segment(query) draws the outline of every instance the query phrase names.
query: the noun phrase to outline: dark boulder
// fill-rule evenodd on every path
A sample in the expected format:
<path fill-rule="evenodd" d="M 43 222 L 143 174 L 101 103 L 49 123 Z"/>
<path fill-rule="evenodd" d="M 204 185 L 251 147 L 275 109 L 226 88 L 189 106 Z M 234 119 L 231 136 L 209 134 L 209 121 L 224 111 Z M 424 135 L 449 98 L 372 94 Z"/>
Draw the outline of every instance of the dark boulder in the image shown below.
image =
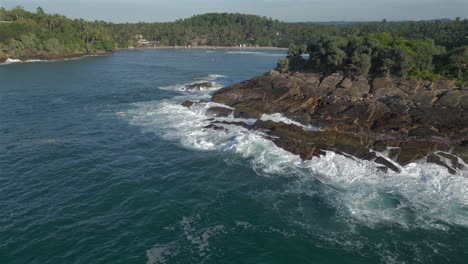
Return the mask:
<path fill-rule="evenodd" d="M 206 115 L 216 117 L 228 117 L 233 114 L 234 110 L 230 108 L 215 106 L 216 107 L 211 107 L 206 110 Z"/>
<path fill-rule="evenodd" d="M 192 106 L 194 103 L 193 101 L 187 100 L 188 101 L 184 101 L 181 105 L 188 108 Z"/>
<path fill-rule="evenodd" d="M 217 131 L 223 131 L 227 132 L 228 130 L 226 128 L 212 124 L 206 126 L 203 128 L 207 129 L 211 129 Z"/>
<path fill-rule="evenodd" d="M 200 83 L 197 83 L 185 86 L 185 90 L 192 91 L 199 91 L 207 88 L 211 88 L 213 87 L 213 83 L 211 82 L 204 82 Z"/>

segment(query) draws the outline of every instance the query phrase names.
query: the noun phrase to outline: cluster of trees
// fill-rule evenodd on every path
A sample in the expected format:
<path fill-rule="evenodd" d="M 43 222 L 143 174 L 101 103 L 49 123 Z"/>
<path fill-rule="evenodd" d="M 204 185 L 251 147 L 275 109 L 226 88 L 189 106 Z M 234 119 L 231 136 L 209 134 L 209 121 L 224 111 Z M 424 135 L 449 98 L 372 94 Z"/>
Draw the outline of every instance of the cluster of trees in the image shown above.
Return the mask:
<path fill-rule="evenodd" d="M 112 32 L 119 45 L 123 47 L 132 44 L 130 37 L 140 33 L 146 40 L 158 42 L 162 45 L 178 46 L 192 45 L 226 46 L 233 46 L 241 44 L 265 46 L 282 46 L 287 47 L 289 43 L 284 34 L 286 24 L 269 18 L 252 15 L 220 13 L 211 13 L 209 14 L 199 15 L 169 23 L 152 23 L 122 24 L 114 24 L 110 26 Z"/>
<path fill-rule="evenodd" d="M 0 39 L 0 59 L 8 56 L 16 58 L 53 57 L 64 56 L 74 54 L 82 54 L 95 53 L 101 51 L 113 51 L 116 47 L 106 23 L 102 22 L 88 22 L 81 19 L 72 20 L 60 15 L 52 15 L 46 14 L 42 8 L 37 8 L 36 12 L 29 12 L 20 7 L 10 10 L 0 9 Z"/>
<path fill-rule="evenodd" d="M 344 71 L 353 76 L 365 76 L 369 74 L 384 76 L 400 76 L 421 79 L 440 79 L 445 78 L 456 79 L 463 83 L 468 82 L 468 45 L 453 48 L 435 45 L 434 39 L 413 39 L 401 37 L 395 37 L 385 32 L 380 34 L 352 35 L 346 37 L 332 36 L 323 36 L 311 40 L 308 45 L 295 46 L 291 45 L 287 58 L 278 62 L 278 70 L 312 70 L 322 72 Z"/>
<path fill-rule="evenodd" d="M 79 19 L 72 20 L 63 16 L 46 14 L 40 7 L 34 12 L 29 12 L 20 7 L 10 10 L 0 9 L 0 59 L 8 56 L 17 58 L 36 57 L 41 55 L 58 56 L 70 54 L 82 54 L 113 50 L 118 47 L 123 48 L 139 45 L 136 36 L 141 35 L 153 44 L 177 46 L 199 45 L 218 46 L 235 46 L 241 44 L 264 46 L 290 47 L 288 58 L 279 62 L 279 68 L 311 68 L 322 71 L 346 70 L 357 75 L 375 74 L 408 76 L 418 78 L 453 78 L 467 82 L 468 47 L 468 21 L 459 19 L 438 21 L 404 22 L 386 22 L 324 24 L 310 23 L 287 23 L 260 16 L 240 14 L 216 13 L 199 15 L 169 23 L 153 23 L 117 24 L 98 21 L 90 22 Z M 308 54 L 309 58 L 304 58 L 304 54 Z"/>

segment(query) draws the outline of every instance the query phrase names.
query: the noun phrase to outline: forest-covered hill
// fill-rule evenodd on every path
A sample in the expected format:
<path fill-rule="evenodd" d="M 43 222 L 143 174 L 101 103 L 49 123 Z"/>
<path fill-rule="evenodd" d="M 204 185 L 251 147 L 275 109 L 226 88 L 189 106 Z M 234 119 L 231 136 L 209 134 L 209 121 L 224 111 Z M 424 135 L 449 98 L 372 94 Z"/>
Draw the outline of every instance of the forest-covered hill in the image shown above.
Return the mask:
<path fill-rule="evenodd" d="M 311 67 L 318 70 L 354 69 L 358 74 L 366 74 L 370 72 L 378 72 L 386 74 L 397 74 L 419 78 L 455 78 L 462 81 L 466 81 L 468 58 L 468 20 L 464 19 L 411 22 L 389 22 L 385 20 L 378 22 L 339 24 L 287 23 L 269 18 L 245 14 L 213 13 L 195 16 L 168 23 L 133 23 L 119 24 L 96 21 L 91 22 L 80 19 L 70 19 L 64 16 L 47 14 L 39 7 L 34 13 L 18 7 L 11 10 L 0 8 L 0 61 L 8 58 L 56 58 L 115 51 L 115 49 L 141 45 L 141 39 L 147 40 L 151 45 L 190 46 L 204 45 L 213 46 L 236 46 L 242 44 L 250 46 L 264 46 L 291 47 L 289 59 L 282 62 L 281 67 Z M 299 58 L 302 53 L 310 53 L 310 59 L 306 61 Z"/>
<path fill-rule="evenodd" d="M 10 10 L 0 9 L 0 21 L 5 21 L 0 24 L 0 60 L 7 57 L 23 59 L 38 58 L 57 58 L 69 56 L 77 56 L 87 54 L 93 54 L 101 52 L 109 52 L 114 50 L 116 45 L 106 23 L 100 22 L 88 22 L 81 19 L 72 20 L 60 15 L 52 15 L 46 14 L 40 7 L 34 12 L 29 12 L 20 7 Z"/>

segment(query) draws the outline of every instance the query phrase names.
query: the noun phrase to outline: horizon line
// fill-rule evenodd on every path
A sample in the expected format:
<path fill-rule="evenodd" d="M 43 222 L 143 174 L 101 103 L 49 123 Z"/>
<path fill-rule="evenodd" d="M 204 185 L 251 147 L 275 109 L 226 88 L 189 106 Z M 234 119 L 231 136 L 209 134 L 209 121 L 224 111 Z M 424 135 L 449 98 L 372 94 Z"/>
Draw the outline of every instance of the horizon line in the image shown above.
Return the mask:
<path fill-rule="evenodd" d="M 117 24 L 126 24 L 149 23 L 172 23 L 176 22 L 180 20 L 184 20 L 192 18 L 196 16 L 201 16 L 211 14 L 231 14 L 250 15 L 269 19 L 276 20 L 283 23 L 298 24 L 304 23 L 307 24 L 332 23 L 374 23 L 386 21 L 389 22 L 395 22 L 399 23 L 404 22 L 423 22 L 427 21 L 448 20 L 453 21 L 458 18 L 461 20 L 467 20 L 468 17 L 458 17 L 453 18 L 445 17 L 425 19 L 412 19 L 390 20 L 386 18 L 383 18 L 379 20 L 354 19 L 346 20 L 319 20 L 297 21 L 286 21 L 268 16 L 251 13 L 233 12 L 216 12 L 196 13 L 190 16 L 183 17 L 171 20 L 172 21 L 151 21 L 147 20 L 143 21 L 124 21 L 120 22 L 98 19 L 86 19 L 81 17 L 69 16 L 64 14 L 58 13 L 49 13 L 40 6 L 37 7 L 32 10 L 20 5 L 10 9 L 6 9 L 4 6 L 0 5 L 0 8 L 4 8 L 6 10 L 11 10 L 15 8 L 20 7 L 29 12 L 34 13 L 38 8 L 42 8 L 46 14 L 51 15 L 58 15 L 73 19 L 82 19 L 89 22 L 96 21 Z"/>

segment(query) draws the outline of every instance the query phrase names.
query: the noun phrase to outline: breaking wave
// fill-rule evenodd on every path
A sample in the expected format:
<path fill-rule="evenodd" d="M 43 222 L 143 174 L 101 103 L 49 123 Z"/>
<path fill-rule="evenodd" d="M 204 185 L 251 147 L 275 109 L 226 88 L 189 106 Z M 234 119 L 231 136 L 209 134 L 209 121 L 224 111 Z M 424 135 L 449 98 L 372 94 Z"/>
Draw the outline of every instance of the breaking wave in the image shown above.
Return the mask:
<path fill-rule="evenodd" d="M 239 126 L 219 124 L 228 130 L 213 130 L 204 128 L 211 123 L 212 116 L 206 115 L 206 109 L 217 104 L 210 102 L 188 109 L 179 104 L 185 100 L 206 100 L 210 98 L 210 91 L 203 91 L 196 94 L 187 92 L 169 100 L 136 103 L 128 112 L 118 114 L 133 125 L 141 127 L 144 131 L 155 133 L 170 141 L 177 142 L 187 148 L 203 151 L 233 152 L 249 160 L 254 169 L 269 177 L 284 175 L 296 177 L 296 183 L 288 187 L 288 191 L 314 196 L 314 190 L 305 187 L 311 182 L 320 181 L 327 194 L 323 198 L 337 210 L 338 214 L 344 221 L 373 228 L 379 225 L 395 225 L 405 229 L 417 228 L 447 230 L 452 225 L 468 227 L 468 175 L 466 170 L 452 176 L 445 168 L 432 164 L 428 164 L 422 161 L 403 167 L 401 173 L 392 172 L 386 173 L 379 171 L 376 164 L 370 161 L 358 160 L 329 152 L 324 156 L 303 162 L 299 157 L 279 148 L 272 142 L 264 137 L 261 132 L 249 130 Z M 279 114 L 265 115 L 261 119 L 299 124 Z M 215 119 L 251 123 L 255 121 L 228 117 Z M 222 78 L 225 76 L 210 76 L 214 79 Z"/>
<path fill-rule="evenodd" d="M 227 76 L 216 74 L 210 74 L 210 75 L 203 77 L 199 78 L 195 78 L 195 79 L 189 82 L 172 85 L 159 87 L 159 88 L 164 90 L 179 91 L 187 91 L 186 86 L 191 85 L 199 83 L 210 82 L 212 83 L 212 87 L 208 87 L 204 88 L 202 87 L 201 91 L 215 91 L 223 87 L 222 83 L 218 81 L 225 79 L 226 77 Z M 190 91 L 199 93 L 200 91 Z"/>

